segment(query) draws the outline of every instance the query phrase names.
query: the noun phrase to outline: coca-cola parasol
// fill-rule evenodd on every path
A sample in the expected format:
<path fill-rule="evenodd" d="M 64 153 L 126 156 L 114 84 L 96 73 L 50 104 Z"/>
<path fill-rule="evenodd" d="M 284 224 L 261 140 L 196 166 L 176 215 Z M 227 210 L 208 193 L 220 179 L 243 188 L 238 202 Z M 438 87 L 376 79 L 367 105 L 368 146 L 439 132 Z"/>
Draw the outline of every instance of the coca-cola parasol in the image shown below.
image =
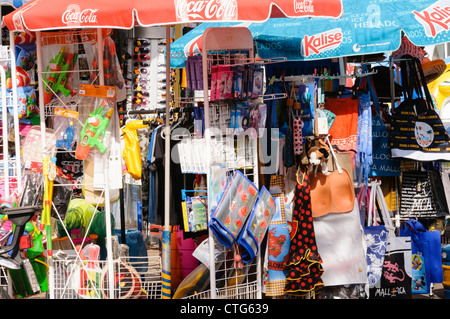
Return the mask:
<path fill-rule="evenodd" d="M 264 21 L 271 17 L 328 17 L 337 18 L 343 15 L 343 6 L 340 0 L 202 0 L 173 0 L 157 1 L 135 0 L 122 1 L 100 0 L 73 0 L 65 1 L 43 0 L 33 0 L 4 17 L 4 23 L 10 31 L 22 31 L 27 30 L 36 31 L 81 28 L 109 28 L 132 29 L 135 25 L 148 26 L 174 24 L 186 22 L 243 21 Z"/>

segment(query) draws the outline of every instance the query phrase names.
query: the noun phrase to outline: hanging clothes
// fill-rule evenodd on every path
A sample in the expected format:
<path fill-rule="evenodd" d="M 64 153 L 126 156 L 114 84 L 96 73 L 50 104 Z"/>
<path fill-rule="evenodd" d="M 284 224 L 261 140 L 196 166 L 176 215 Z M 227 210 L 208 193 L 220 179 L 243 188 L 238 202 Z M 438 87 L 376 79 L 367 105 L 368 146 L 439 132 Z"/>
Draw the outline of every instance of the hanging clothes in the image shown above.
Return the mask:
<path fill-rule="evenodd" d="M 310 186 L 309 173 L 306 171 L 302 173 L 299 169 L 298 176 L 297 186 L 295 190 L 294 207 L 292 225 L 289 255 L 286 264 L 286 281 L 285 292 L 288 294 L 299 295 L 303 295 L 309 292 L 313 292 L 316 288 L 322 287 L 324 284 L 321 278 L 323 272 L 322 261 L 317 248 L 314 229 L 310 198 Z"/>
<path fill-rule="evenodd" d="M 372 154 L 372 112 L 370 98 L 370 94 L 360 94 L 359 97 L 358 127 L 357 144 L 357 161 L 359 162 L 361 170 L 360 174 L 358 174 L 358 182 L 360 185 L 362 181 L 366 184 L 368 183 L 368 179 L 371 169 L 373 163 Z"/>
<path fill-rule="evenodd" d="M 157 128 L 154 136 L 152 136 L 154 139 L 151 157 L 150 158 L 149 171 L 155 174 L 154 177 L 154 195 L 152 196 L 154 209 L 155 214 L 154 223 L 160 225 L 164 224 L 165 206 L 165 182 L 165 153 L 164 126 Z M 180 164 L 172 159 L 177 157 L 177 149 L 175 145 L 181 141 L 177 140 L 171 140 L 170 145 L 171 152 L 170 181 L 170 208 L 169 219 L 170 225 L 183 225 L 182 208 L 182 195 L 181 191 L 184 187 L 184 185 L 192 185 L 196 175 L 190 174 L 182 174 Z M 149 219 L 151 214 L 149 207 Z"/>
<path fill-rule="evenodd" d="M 156 162 L 155 153 L 156 141 L 156 137 L 160 132 L 163 125 L 159 125 L 161 126 L 156 127 L 152 133 L 150 138 L 149 149 L 147 157 L 147 165 L 149 173 L 149 181 L 148 194 L 149 198 L 148 203 L 148 222 L 151 224 L 161 224 L 161 220 L 157 222 L 156 214 L 157 216 L 157 193 L 156 182 L 157 174 L 159 163 Z"/>
<path fill-rule="evenodd" d="M 331 137 L 331 144 L 336 146 L 343 151 L 356 151 L 357 147 L 358 119 L 359 99 L 351 97 L 347 97 L 343 98 L 327 98 L 325 104 L 325 108 L 330 111 L 336 116 L 333 124 L 329 130 L 329 133 Z"/>

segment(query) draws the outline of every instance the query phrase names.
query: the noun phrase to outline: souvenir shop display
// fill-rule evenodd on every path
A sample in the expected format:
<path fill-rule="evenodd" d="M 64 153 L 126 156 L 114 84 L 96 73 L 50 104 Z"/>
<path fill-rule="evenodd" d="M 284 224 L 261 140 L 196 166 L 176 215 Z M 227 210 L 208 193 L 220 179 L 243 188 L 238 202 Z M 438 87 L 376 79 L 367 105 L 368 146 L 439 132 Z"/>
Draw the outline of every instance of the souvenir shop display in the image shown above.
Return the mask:
<path fill-rule="evenodd" d="M 403 37 L 401 50 L 388 60 L 350 62 L 345 58 L 304 61 L 276 61 L 258 58 L 252 33 L 245 27 L 210 27 L 202 34 L 201 51 L 185 52 L 180 68 L 166 73 L 169 53 L 159 29 L 125 31 L 121 42 L 113 31 L 85 31 L 39 32 L 38 47 L 21 43 L 16 50 L 21 59 L 14 70 L 20 103 L 17 118 L 28 126 L 20 141 L 22 168 L 20 205 L 44 205 L 29 229 L 27 258 L 35 265 L 41 257 L 56 276 L 38 280 L 42 290 L 79 299 L 143 299 L 152 298 L 195 299 L 264 298 L 285 299 L 403 299 L 433 293 L 433 285 L 444 281 L 441 253 L 444 229 L 438 229 L 449 215 L 447 163 L 449 138 L 426 84 L 433 78 L 422 51 Z M 0 220 L 0 249 L 11 232 L 10 226 Z M 392 71 L 401 75 L 391 83 L 385 79 Z M 161 269 L 170 258 L 171 273 Z M 39 92 L 33 86 L 35 73 L 39 82 Z M 353 73 L 346 72 L 346 64 L 352 64 Z M 39 54 L 38 65 L 34 65 L 34 54 Z M 6 89 L 12 92 L 10 75 Z M 12 113 L 5 105 L 1 111 Z"/>

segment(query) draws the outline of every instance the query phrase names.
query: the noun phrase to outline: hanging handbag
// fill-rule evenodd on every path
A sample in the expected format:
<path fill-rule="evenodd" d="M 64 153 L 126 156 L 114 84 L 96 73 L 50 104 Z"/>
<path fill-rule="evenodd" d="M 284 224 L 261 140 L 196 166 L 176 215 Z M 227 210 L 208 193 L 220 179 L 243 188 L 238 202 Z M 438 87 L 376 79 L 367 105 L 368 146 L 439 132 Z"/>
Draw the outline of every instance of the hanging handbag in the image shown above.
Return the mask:
<path fill-rule="evenodd" d="M 450 139 L 437 112 L 434 108 L 431 96 L 419 61 L 416 57 L 402 62 L 402 85 L 405 90 L 405 99 L 399 106 L 392 110 L 392 120 L 390 128 L 391 146 L 391 158 L 405 158 L 420 161 L 450 161 Z"/>
<path fill-rule="evenodd" d="M 402 181 L 400 197 L 400 216 L 406 218 L 431 218 L 442 217 L 449 214 L 445 196 L 442 196 L 442 182 L 439 177 L 439 173 L 435 171 L 427 171 L 411 170 L 402 173 Z"/>
<path fill-rule="evenodd" d="M 364 228 L 364 233 L 367 246 L 367 274 L 369 286 L 374 286 L 381 278 L 389 231 L 384 224 L 378 224 L 374 202 L 377 198 L 380 203 L 384 200 L 384 197 L 379 195 L 381 190 L 378 182 L 371 182 L 370 187 L 369 188 L 363 187 L 360 191 L 358 198 L 360 205 L 360 211 L 364 198 L 369 199 L 366 201 L 367 209 L 367 219 Z M 380 205 L 383 210 L 383 222 L 388 215 L 385 209 L 385 205 Z M 394 229 L 390 217 L 386 223 L 390 229 Z"/>
<path fill-rule="evenodd" d="M 310 183 L 311 201 L 311 209 L 313 217 L 317 217 L 331 213 L 348 213 L 354 209 L 355 197 L 353 182 L 347 170 L 342 168 L 332 147 L 328 138 L 326 138 L 328 144 L 336 165 L 337 169 L 330 174 L 325 174 L 318 172 L 311 173 Z"/>
<path fill-rule="evenodd" d="M 443 279 L 442 257 L 441 238 L 440 230 L 430 231 L 426 230 L 422 223 L 414 219 L 411 219 L 403 223 L 400 228 L 400 236 L 408 236 L 412 238 L 413 275 L 415 270 L 420 273 L 421 268 L 425 268 L 425 272 L 422 273 L 427 276 L 422 281 L 421 277 L 413 278 L 413 293 L 429 293 L 431 283 L 442 283 Z"/>
<path fill-rule="evenodd" d="M 232 247 L 238 237 L 239 234 L 245 225 L 246 221 L 250 214 L 257 199 L 259 194 L 255 185 L 241 172 L 237 170 L 228 180 L 225 190 L 217 206 L 210 216 L 209 227 L 219 242 L 224 246 L 228 248 Z"/>
<path fill-rule="evenodd" d="M 382 274 L 380 279 L 374 286 L 369 288 L 369 299 L 411 299 L 412 295 L 411 288 L 411 281 L 412 271 L 411 260 L 412 256 L 411 251 L 411 237 L 397 237 L 390 234 L 387 241 L 386 249 L 383 266 Z"/>
<path fill-rule="evenodd" d="M 372 117 L 372 164 L 370 170 L 370 176 L 400 176 L 401 173 L 400 168 L 400 161 L 396 159 L 391 159 L 391 149 L 389 141 L 389 133 L 381 117 L 381 111 L 378 99 L 374 89 L 373 80 L 371 76 L 368 76 L 367 79 L 370 96 L 374 107 L 375 113 Z"/>

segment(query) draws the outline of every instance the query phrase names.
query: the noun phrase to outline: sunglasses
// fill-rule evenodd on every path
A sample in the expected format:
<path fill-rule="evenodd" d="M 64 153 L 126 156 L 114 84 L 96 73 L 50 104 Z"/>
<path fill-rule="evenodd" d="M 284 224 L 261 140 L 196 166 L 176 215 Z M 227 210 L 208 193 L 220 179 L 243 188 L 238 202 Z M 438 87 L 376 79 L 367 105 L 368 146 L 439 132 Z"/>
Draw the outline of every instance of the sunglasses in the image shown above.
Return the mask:
<path fill-rule="evenodd" d="M 150 52 L 150 48 L 146 47 L 135 47 L 135 53 L 148 53 Z"/>
<path fill-rule="evenodd" d="M 135 61 L 133 65 L 137 68 L 138 67 L 150 67 L 150 63 L 139 61 Z"/>
<path fill-rule="evenodd" d="M 148 98 L 150 96 L 149 92 L 145 92 L 139 91 L 138 92 L 134 92 L 134 95 L 139 98 L 142 99 L 144 97 Z"/>
<path fill-rule="evenodd" d="M 150 56 L 148 54 L 144 54 L 143 53 L 139 54 L 134 54 L 132 58 L 133 60 L 138 61 L 146 61 L 150 60 Z"/>
<path fill-rule="evenodd" d="M 136 44 L 134 45 L 140 47 L 142 46 L 146 46 L 150 45 L 150 42 L 144 39 L 142 40 L 135 40 L 134 44 Z"/>
<path fill-rule="evenodd" d="M 146 78 L 140 77 L 136 77 L 134 80 L 135 83 L 138 84 L 144 85 L 147 84 L 148 80 Z"/>
<path fill-rule="evenodd" d="M 147 87 L 144 85 L 137 84 L 133 84 L 132 88 L 134 89 L 132 90 L 139 91 L 147 91 Z"/>
<path fill-rule="evenodd" d="M 147 101 L 145 98 L 133 97 L 132 102 L 133 105 L 146 105 Z"/>

